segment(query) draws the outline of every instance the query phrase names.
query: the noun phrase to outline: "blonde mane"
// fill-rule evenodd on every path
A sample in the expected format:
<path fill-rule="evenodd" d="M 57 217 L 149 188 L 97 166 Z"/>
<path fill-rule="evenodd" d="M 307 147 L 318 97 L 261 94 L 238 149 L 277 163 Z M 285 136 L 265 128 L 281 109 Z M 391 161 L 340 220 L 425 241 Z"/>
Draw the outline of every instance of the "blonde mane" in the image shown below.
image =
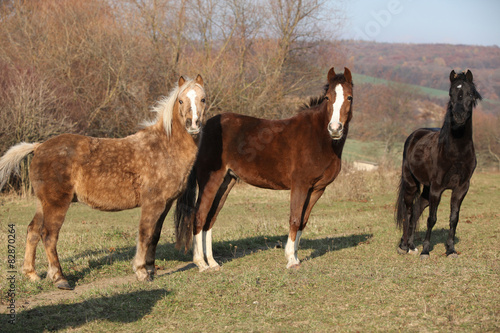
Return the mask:
<path fill-rule="evenodd" d="M 197 86 L 203 89 L 203 87 L 191 79 L 186 79 L 186 82 L 180 87 L 177 86 L 170 91 L 169 95 L 165 97 L 158 101 L 151 111 L 157 113 L 157 116 L 155 120 L 150 122 L 144 122 L 142 126 L 150 126 L 155 124 L 161 121 L 163 122 L 163 126 L 168 136 L 171 136 L 172 128 L 172 123 L 173 113 L 174 107 L 179 95 L 184 91 L 189 88 Z"/>

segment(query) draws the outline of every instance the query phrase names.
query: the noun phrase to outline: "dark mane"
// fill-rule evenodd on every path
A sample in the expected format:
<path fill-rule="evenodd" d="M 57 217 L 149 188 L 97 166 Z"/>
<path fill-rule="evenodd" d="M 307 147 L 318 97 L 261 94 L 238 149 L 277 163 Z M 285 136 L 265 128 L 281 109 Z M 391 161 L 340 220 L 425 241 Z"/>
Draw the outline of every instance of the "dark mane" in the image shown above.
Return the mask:
<path fill-rule="evenodd" d="M 323 88 L 323 94 L 319 96 L 311 97 L 310 97 L 308 101 L 300 106 L 298 112 L 309 109 L 319 105 L 324 101 L 326 93 L 327 92 L 329 88 L 329 84 L 327 83 Z"/>

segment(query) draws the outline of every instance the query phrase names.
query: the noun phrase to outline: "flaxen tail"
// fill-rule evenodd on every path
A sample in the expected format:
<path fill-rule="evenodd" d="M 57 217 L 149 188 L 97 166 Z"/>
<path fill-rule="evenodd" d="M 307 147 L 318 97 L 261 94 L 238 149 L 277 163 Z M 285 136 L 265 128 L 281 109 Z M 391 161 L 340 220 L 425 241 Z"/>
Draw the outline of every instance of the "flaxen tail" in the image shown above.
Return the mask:
<path fill-rule="evenodd" d="M 193 234 L 197 188 L 196 170 L 194 166 L 189 176 L 186 190 L 177 200 L 174 218 L 176 239 L 176 248 L 179 249 L 184 246 L 185 251 L 187 252 L 191 246 Z"/>
<path fill-rule="evenodd" d="M 40 143 L 29 143 L 23 142 L 11 147 L 0 159 L 0 190 L 2 189 L 8 180 L 10 175 L 14 172 L 19 173 L 19 165 L 23 158 L 27 155 L 33 152 Z"/>

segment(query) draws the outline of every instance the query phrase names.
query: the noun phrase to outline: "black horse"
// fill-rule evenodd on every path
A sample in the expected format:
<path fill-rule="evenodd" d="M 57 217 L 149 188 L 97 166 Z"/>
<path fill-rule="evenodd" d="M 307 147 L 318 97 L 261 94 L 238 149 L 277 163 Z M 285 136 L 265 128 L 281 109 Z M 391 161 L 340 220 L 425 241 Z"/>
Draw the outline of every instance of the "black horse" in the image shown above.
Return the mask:
<path fill-rule="evenodd" d="M 437 209 L 443 192 L 448 189 L 452 190 L 451 201 L 450 228 L 446 244 L 446 254 L 450 257 L 456 257 L 457 253 L 454 247 L 454 239 L 459 217 L 460 206 L 469 189 L 470 179 L 476 167 L 476 157 L 473 143 L 472 122 L 472 111 L 481 97 L 474 85 L 472 72 L 468 69 L 467 72 L 457 74 L 453 70 L 450 74 L 451 85 L 449 92 L 450 98 L 442 129 L 419 129 L 413 132 L 407 139 L 404 146 L 401 178 L 396 206 L 397 210 L 395 218 L 398 226 L 404 230 L 397 253 L 404 254 L 409 253 L 418 254 L 414 241 L 417 222 L 424 209 L 429 205 L 429 216 L 427 222 L 427 230 L 421 255 L 421 259 L 429 256 L 431 231 L 436 222 Z M 424 189 L 420 192 L 422 183 Z"/>

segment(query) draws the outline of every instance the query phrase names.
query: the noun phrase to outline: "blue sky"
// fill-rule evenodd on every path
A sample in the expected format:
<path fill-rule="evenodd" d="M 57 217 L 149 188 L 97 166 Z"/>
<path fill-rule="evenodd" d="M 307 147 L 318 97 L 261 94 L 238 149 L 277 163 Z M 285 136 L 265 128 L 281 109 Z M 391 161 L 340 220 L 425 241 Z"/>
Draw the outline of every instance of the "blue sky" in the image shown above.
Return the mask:
<path fill-rule="evenodd" d="M 340 6 L 343 10 L 345 17 L 344 27 L 341 39 L 360 39 L 381 42 L 422 43 L 439 43 L 494 46 L 500 46 L 500 0 L 344 0 Z M 337 4 L 336 0 L 327 0 Z"/>

